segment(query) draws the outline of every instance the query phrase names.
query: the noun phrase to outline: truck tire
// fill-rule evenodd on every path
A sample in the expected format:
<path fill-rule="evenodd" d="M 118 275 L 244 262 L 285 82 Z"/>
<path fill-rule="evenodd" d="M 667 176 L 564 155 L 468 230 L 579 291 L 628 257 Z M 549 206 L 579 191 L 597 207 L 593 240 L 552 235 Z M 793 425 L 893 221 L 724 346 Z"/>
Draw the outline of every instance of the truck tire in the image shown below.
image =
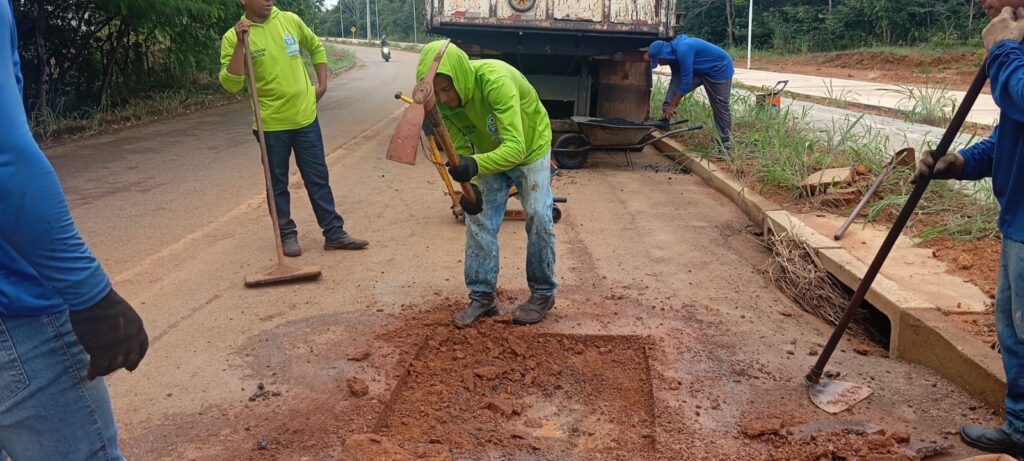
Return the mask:
<path fill-rule="evenodd" d="M 527 12 L 533 9 L 536 3 L 536 0 L 508 0 L 510 7 L 514 10 L 518 12 Z"/>
<path fill-rule="evenodd" d="M 555 160 L 560 168 L 569 169 L 578 169 L 584 167 L 589 157 L 589 151 L 561 152 L 556 150 L 554 153 Z M 590 142 L 585 135 L 577 133 L 569 133 L 558 138 L 554 145 L 554 149 L 577 149 L 589 146 Z"/>

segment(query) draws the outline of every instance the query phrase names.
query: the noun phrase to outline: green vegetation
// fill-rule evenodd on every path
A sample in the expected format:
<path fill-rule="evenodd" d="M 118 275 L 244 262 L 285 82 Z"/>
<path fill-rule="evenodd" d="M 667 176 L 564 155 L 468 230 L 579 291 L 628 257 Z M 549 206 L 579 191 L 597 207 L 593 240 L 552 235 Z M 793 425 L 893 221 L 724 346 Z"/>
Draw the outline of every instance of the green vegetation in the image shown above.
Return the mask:
<path fill-rule="evenodd" d="M 826 92 L 826 102 L 829 106 L 841 108 L 848 108 L 850 99 L 857 94 L 847 88 L 843 88 L 839 90 L 834 90 L 832 79 L 827 80 L 823 80 Z"/>
<path fill-rule="evenodd" d="M 376 41 L 381 34 L 387 35 L 391 42 L 414 42 L 414 35 L 420 44 L 426 42 L 427 38 L 424 4 L 421 0 L 374 0 L 369 3 L 371 25 L 371 37 Z M 363 0 L 340 0 L 331 9 L 320 11 L 315 22 L 315 29 L 319 35 L 360 39 L 366 39 L 367 35 L 366 21 L 367 17 L 366 7 L 367 3 Z M 345 31 L 342 35 L 341 24 L 343 18 Z M 357 30 L 354 35 L 350 30 L 354 25 Z M 414 14 L 414 5 L 419 8 Z"/>
<path fill-rule="evenodd" d="M 935 49 L 980 46 L 980 34 L 986 22 L 984 11 L 972 0 L 757 0 L 754 4 L 752 43 L 757 50 L 789 53 L 846 50 L 869 46 L 924 46 Z M 677 0 L 677 11 L 683 12 L 683 21 L 678 30 L 730 48 L 744 48 L 746 42 L 749 1 L 691 0 Z"/>
<path fill-rule="evenodd" d="M 897 103 L 897 109 L 905 113 L 907 121 L 927 124 L 935 126 L 944 126 L 951 119 L 956 107 L 956 99 L 949 94 L 948 89 L 928 86 L 920 87 L 900 85 L 898 89 L 892 91 L 901 96 L 901 100 Z"/>
<path fill-rule="evenodd" d="M 93 131 L 109 127 L 135 123 L 146 118 L 177 114 L 234 99 L 221 91 L 217 82 L 220 36 L 242 16 L 243 11 L 237 0 L 63 0 L 14 0 L 13 4 L 20 43 L 21 70 L 24 78 L 26 110 L 34 130 L 41 139 Z M 323 0 L 276 0 L 280 8 L 296 12 L 305 18 L 318 19 Z"/>
<path fill-rule="evenodd" d="M 355 54 L 349 50 L 332 46 L 327 46 L 328 70 L 330 74 L 346 69 L 355 63 Z M 315 84 L 316 80 L 316 74 L 315 69 L 307 53 L 303 53 L 303 59 L 311 79 Z"/>
<path fill-rule="evenodd" d="M 737 177 L 763 193 L 786 196 L 794 200 L 800 200 L 813 208 L 844 214 L 849 212 L 850 204 L 844 201 L 837 205 L 828 195 L 808 197 L 801 185 L 806 177 L 818 170 L 836 167 L 858 167 L 870 171 L 855 185 L 864 192 L 900 146 L 890 146 L 889 137 L 863 124 L 862 118 L 833 121 L 830 126 L 809 126 L 808 113 L 784 108 L 777 110 L 756 105 L 753 97 L 733 94 L 733 116 L 732 151 L 727 159 L 721 160 L 711 129 L 685 134 L 680 140 L 708 160 L 718 159 Z M 975 239 L 997 235 L 996 220 L 999 208 L 987 183 L 978 183 L 975 189 L 955 181 L 932 182 L 909 226 L 921 240 L 944 234 L 957 239 Z M 898 214 L 913 186 L 908 183 L 914 169 L 899 166 L 888 176 L 868 206 L 866 216 L 869 221 L 889 222 Z M 695 96 L 696 91 L 684 98 L 675 116 L 713 127 L 710 107 Z M 659 113 L 666 85 L 662 80 L 656 83 L 652 96 L 652 110 L 656 101 Z M 919 152 L 930 146 L 915 146 Z"/>

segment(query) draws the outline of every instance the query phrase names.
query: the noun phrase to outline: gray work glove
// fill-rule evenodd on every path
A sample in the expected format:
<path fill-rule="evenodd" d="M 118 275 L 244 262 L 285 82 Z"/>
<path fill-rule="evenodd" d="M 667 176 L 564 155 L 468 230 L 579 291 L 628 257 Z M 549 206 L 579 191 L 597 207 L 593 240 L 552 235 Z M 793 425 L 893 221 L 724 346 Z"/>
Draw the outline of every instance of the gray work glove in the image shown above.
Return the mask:
<path fill-rule="evenodd" d="M 918 163 L 918 167 L 911 182 L 915 184 L 921 179 L 931 176 L 932 179 L 959 179 L 965 164 L 963 156 L 956 152 L 949 152 L 936 162 L 933 159 L 934 150 L 926 150 L 921 157 Z"/>

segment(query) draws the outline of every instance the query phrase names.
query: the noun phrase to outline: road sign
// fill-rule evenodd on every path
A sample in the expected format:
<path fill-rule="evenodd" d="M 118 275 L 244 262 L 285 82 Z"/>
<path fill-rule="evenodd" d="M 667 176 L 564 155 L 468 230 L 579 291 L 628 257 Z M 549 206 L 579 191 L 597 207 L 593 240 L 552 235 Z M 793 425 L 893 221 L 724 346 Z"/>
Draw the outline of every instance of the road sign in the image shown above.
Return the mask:
<path fill-rule="evenodd" d="M 357 30 L 358 29 L 354 26 L 350 28 L 350 31 L 354 34 Z"/>

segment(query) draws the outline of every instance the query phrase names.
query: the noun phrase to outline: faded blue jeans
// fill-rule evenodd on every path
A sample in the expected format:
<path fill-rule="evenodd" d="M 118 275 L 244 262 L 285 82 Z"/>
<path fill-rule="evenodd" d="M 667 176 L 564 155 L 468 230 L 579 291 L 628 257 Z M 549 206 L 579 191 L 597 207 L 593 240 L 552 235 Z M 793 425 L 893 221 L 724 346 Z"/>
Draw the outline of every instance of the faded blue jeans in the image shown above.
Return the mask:
<path fill-rule="evenodd" d="M 300 173 L 316 218 L 326 238 L 340 238 L 346 235 L 343 218 L 336 210 L 334 197 L 329 181 L 329 174 L 325 159 L 324 145 L 320 125 L 317 118 L 309 125 L 297 129 L 265 132 L 265 137 L 270 165 L 271 180 L 282 239 L 297 236 L 297 227 L 290 213 L 290 195 L 288 187 L 289 159 L 294 150 L 296 164 Z"/>
<path fill-rule="evenodd" d="M 54 314 L 22 317 L 0 316 L 0 460 L 4 451 L 15 461 L 36 461 L 123 460 L 118 443 L 117 429 L 105 380 L 100 378 L 90 381 L 85 378 L 90 358 L 79 342 L 72 328 L 67 311 Z"/>
<path fill-rule="evenodd" d="M 527 165 L 522 165 L 504 172 L 478 176 L 476 181 L 481 190 L 483 198 L 483 211 L 476 216 L 466 215 L 465 280 L 472 299 L 493 294 L 496 289 L 499 267 L 499 252 L 498 233 L 502 224 L 511 186 L 516 185 L 526 216 L 526 229 L 528 241 L 526 260 L 527 283 L 532 294 L 545 295 L 554 295 L 558 285 L 554 273 L 556 240 L 552 215 L 553 198 L 551 187 L 550 152 L 541 158 Z"/>
<path fill-rule="evenodd" d="M 1020 441 L 1024 443 L 1024 339 L 1024 274 L 1024 244 L 1004 237 L 1002 241 L 1000 265 L 995 304 L 995 317 L 997 334 L 1001 350 L 1001 355 L 1007 379 L 1007 392 L 1005 398 L 1007 424 L 1006 429 Z"/>

